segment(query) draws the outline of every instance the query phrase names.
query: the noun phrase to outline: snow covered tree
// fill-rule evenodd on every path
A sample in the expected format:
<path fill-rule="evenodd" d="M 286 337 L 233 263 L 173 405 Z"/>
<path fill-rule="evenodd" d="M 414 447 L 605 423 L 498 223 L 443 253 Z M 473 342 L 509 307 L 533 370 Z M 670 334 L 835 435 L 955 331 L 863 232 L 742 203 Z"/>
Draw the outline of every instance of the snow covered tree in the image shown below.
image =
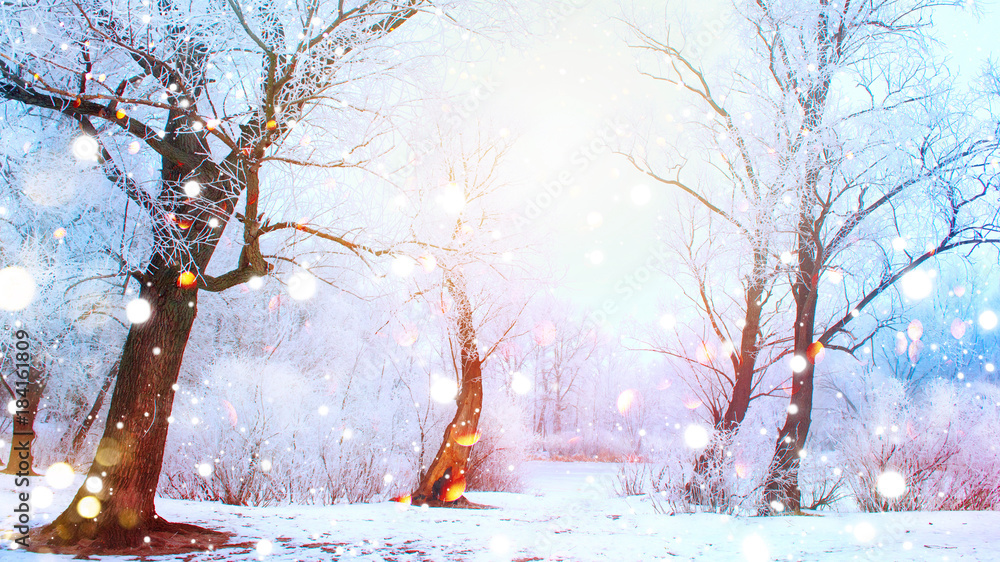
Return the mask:
<path fill-rule="evenodd" d="M 265 173 L 283 166 L 328 171 L 357 165 L 356 148 L 371 145 L 383 122 L 366 117 L 367 127 L 355 128 L 349 117 L 383 112 L 397 95 L 378 81 L 404 52 L 384 39 L 420 13 L 421 1 L 314 2 L 282 8 L 271 4 L 199 3 L 183 7 L 167 0 L 140 9 L 118 1 L 77 3 L 55 0 L 38 4 L 4 4 L 0 9 L 8 37 L 0 70 L 0 97 L 66 117 L 80 125 L 79 157 L 98 162 L 105 176 L 130 198 L 129 206 L 145 215 L 136 222 L 146 228 L 143 252 L 128 264 L 128 275 L 138 284 L 143 318 L 134 321 L 123 348 L 105 431 L 90 473 L 103 483 L 97 493 L 83 487 L 62 516 L 39 531 L 38 548 L 57 548 L 90 540 L 93 548 L 120 549 L 179 534 L 194 533 L 197 547 L 216 539 L 191 526 L 168 523 L 156 516 L 153 500 L 162 460 L 176 382 L 201 291 L 218 292 L 272 272 L 275 266 L 261 251 L 261 238 L 274 233 L 324 240 L 352 254 L 378 253 L 342 235 L 351 228 L 332 224 L 331 216 L 308 221 L 265 215 L 267 195 L 281 185 Z M 208 269 L 226 227 L 232 221 L 243 231 L 237 266 L 214 276 Z M 324 128 L 340 119 L 333 131 Z"/>
<path fill-rule="evenodd" d="M 440 310 L 449 323 L 446 358 L 456 376 L 455 415 L 446 427 L 441 444 L 433 459 L 423 472 L 410 500 L 416 505 L 472 505 L 463 497 L 472 449 L 481 437 L 479 425 L 482 413 L 484 393 L 483 373 L 484 363 L 511 335 L 523 306 L 518 307 L 516 290 L 512 290 L 511 274 L 519 268 L 506 258 L 516 246 L 516 237 L 502 232 L 505 220 L 499 200 L 504 182 L 501 165 L 506 148 L 504 140 L 490 138 L 480 131 L 470 147 L 461 132 L 440 132 L 441 152 L 424 164 L 430 181 L 440 185 L 433 203 L 437 212 L 414 200 L 416 212 L 414 237 L 427 252 L 416 259 L 428 269 L 440 267 L 441 279 L 437 288 L 417 291 Z M 436 243 L 434 231 L 447 233 L 448 239 Z"/>
<path fill-rule="evenodd" d="M 726 219 L 726 205 L 752 188 L 756 196 L 746 201 L 759 206 L 748 223 L 769 233 L 767 245 L 750 246 L 772 254 L 763 261 L 766 273 L 776 253 L 775 271 L 787 279 L 785 298 L 791 298 L 791 311 L 787 316 L 791 376 L 790 400 L 785 422 L 779 430 L 762 511 L 798 510 L 799 506 L 797 471 L 811 422 L 815 368 L 825 349 L 855 352 L 886 322 L 864 311 L 905 276 L 903 290 L 926 279 L 919 266 L 941 253 L 958 248 L 969 249 L 998 239 L 992 203 L 996 190 L 996 121 L 971 115 L 967 108 L 975 99 L 957 100 L 957 87 L 943 77 L 927 31 L 929 13 L 941 6 L 963 3 L 913 0 L 835 4 L 824 0 L 801 3 L 759 1 L 737 5 L 746 34 L 741 44 L 748 54 L 719 86 L 679 46 L 644 36 L 643 48 L 658 52 L 667 71 L 661 78 L 694 95 L 708 117 L 708 128 L 735 158 L 724 158 L 720 167 L 738 189 L 712 198 L 682 184 L 676 174 L 662 179 L 685 191 L 712 212 Z M 913 251 L 893 250 L 893 240 L 910 237 Z M 744 262 L 758 263 L 756 250 Z M 760 240 L 760 236 L 743 235 L 749 241 Z"/>

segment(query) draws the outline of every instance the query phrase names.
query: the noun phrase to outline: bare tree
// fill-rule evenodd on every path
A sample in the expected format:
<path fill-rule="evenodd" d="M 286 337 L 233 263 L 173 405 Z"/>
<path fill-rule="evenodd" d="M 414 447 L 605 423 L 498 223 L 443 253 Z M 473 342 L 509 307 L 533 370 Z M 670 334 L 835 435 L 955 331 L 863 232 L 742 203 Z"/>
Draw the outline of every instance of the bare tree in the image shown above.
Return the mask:
<path fill-rule="evenodd" d="M 951 116 L 945 110 L 955 89 L 942 77 L 926 31 L 932 9 L 962 3 L 913 0 L 835 4 L 825 0 L 794 4 L 761 0 L 737 4 L 747 30 L 746 53 L 721 96 L 714 93 L 708 77 L 678 46 L 645 38 L 644 47 L 666 55 L 667 81 L 695 95 L 711 117 L 708 126 L 738 157 L 741 181 L 734 182 L 738 190 L 755 185 L 770 196 L 747 200 L 766 204 L 749 223 L 772 234 L 767 248 L 782 257 L 776 271 L 786 277 L 793 310 L 788 314 L 792 379 L 788 415 L 778 434 L 762 512 L 799 509 L 798 468 L 811 422 L 815 365 L 824 349 L 857 352 L 885 322 L 871 316 L 857 323 L 862 312 L 906 275 L 943 252 L 997 242 L 996 210 L 989 207 L 987 194 L 996 189 L 996 172 L 989 165 L 996 153 L 995 122 L 981 123 L 968 116 Z M 672 176 L 664 178 L 725 219 L 727 213 L 716 202 L 731 199 L 706 196 Z M 915 250 L 894 253 L 889 242 L 905 234 L 918 242 Z M 757 124 L 737 127 L 733 116 L 742 112 Z"/>
<path fill-rule="evenodd" d="M 516 293 L 508 289 L 497 295 L 497 288 L 511 285 L 510 277 L 518 266 L 504 262 L 503 255 L 512 249 L 513 236 L 503 237 L 498 229 L 504 217 L 496 199 L 503 185 L 501 165 L 506 148 L 502 140 L 485 138 L 481 132 L 472 146 L 467 147 L 461 132 L 439 132 L 441 150 L 437 155 L 438 167 L 430 157 L 427 166 L 432 182 L 442 184 L 436 192 L 435 206 L 454 217 L 448 241 L 436 244 L 430 232 L 437 231 L 440 214 L 418 203 L 415 207 L 421 218 L 413 217 L 417 229 L 412 238 L 427 241 L 421 243 L 426 253 L 418 258 L 426 267 L 441 267 L 440 284 L 434 289 L 419 289 L 418 293 L 443 312 L 449 324 L 448 351 L 444 354 L 456 377 L 456 411 L 451 422 L 446 426 L 442 442 L 434 458 L 422 473 L 411 501 L 420 505 L 474 506 L 464 496 L 471 452 L 480 437 L 479 424 L 483 406 L 483 364 L 512 334 L 523 306 L 518 307 Z M 442 170 L 435 181 L 435 168 Z"/>
<path fill-rule="evenodd" d="M 125 342 L 104 435 L 89 475 L 103 482 L 99 493 L 82 487 L 66 512 L 38 532 L 38 548 L 58 548 L 92 540 L 92 549 L 112 549 L 142 545 L 145 536 L 157 545 L 174 535 L 194 534 L 198 548 L 220 539 L 189 525 L 171 524 L 156 516 L 153 502 L 179 369 L 194 318 L 199 291 L 218 292 L 271 272 L 275 265 L 261 251 L 261 238 L 273 232 L 326 241 L 351 254 L 380 254 L 330 225 L 267 219 L 262 204 L 270 184 L 262 181 L 264 171 L 283 165 L 327 170 L 352 166 L 354 147 L 371 143 L 372 129 L 338 140 L 343 157 L 332 161 L 296 137 L 303 124 L 370 109 L 345 103 L 348 94 L 396 63 L 389 60 L 395 50 L 383 39 L 419 13 L 420 1 L 312 2 L 290 9 L 261 4 L 251 12 L 236 2 L 183 7 L 169 1 L 154 3 L 144 17 L 136 17 L 132 6 L 117 1 L 81 3 L 56 0 L 39 4 L 6 3 L 0 10 L 12 42 L 0 62 L 0 97 L 61 115 L 78 123 L 85 136 L 82 147 L 98 161 L 106 177 L 126 194 L 149 230 L 149 253 L 138 263 L 122 263 L 123 271 L 139 285 L 139 296 L 152 308 L 150 320 L 133 325 Z M 234 219 L 242 229 L 242 246 L 236 268 L 214 276 L 206 273 L 227 224 Z M 129 170 L 128 151 L 160 160 L 159 175 L 148 189 Z"/>

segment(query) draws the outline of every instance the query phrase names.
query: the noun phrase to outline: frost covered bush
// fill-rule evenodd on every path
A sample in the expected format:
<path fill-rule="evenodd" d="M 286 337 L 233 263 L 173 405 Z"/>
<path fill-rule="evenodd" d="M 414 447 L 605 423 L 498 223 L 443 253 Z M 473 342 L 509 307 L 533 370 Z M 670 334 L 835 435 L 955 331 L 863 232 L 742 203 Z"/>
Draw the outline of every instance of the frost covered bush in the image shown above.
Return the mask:
<path fill-rule="evenodd" d="M 576 432 L 567 432 L 538 436 L 536 442 L 536 448 L 543 458 L 555 460 L 574 460 L 585 461 L 618 462 L 634 454 L 635 445 L 623 437 L 621 433 L 602 429 L 586 428 L 586 431 Z"/>
<path fill-rule="evenodd" d="M 479 427 L 481 437 L 472 450 L 467 473 L 467 489 L 476 491 L 521 492 L 524 487 L 521 478 L 522 472 L 521 465 L 527 457 L 527 451 L 531 441 L 531 435 L 521 419 L 523 415 L 513 403 L 503 399 L 496 399 L 485 405 Z"/>
<path fill-rule="evenodd" d="M 338 375 L 308 375 L 292 364 L 249 357 L 225 357 L 215 362 L 207 372 L 201 388 L 189 389 L 175 407 L 160 492 L 171 497 L 217 501 L 240 505 L 265 505 L 282 502 L 327 504 L 387 498 L 390 484 L 395 480 L 409 481 L 407 452 L 392 443 L 394 405 L 389 392 L 376 392 L 370 387 L 381 383 L 354 372 Z"/>
<path fill-rule="evenodd" d="M 704 449 L 692 449 L 678 439 L 652 462 L 639 461 L 622 463 L 619 468 L 616 490 L 620 495 L 645 495 L 657 511 L 663 513 L 689 513 L 703 510 L 729 514 L 748 514 L 754 512 L 760 499 L 770 457 L 767 438 L 760 435 L 755 424 L 746 423 L 734 436 L 715 432 Z"/>
<path fill-rule="evenodd" d="M 870 512 L 924 510 L 983 510 L 1000 508 L 1000 474 L 996 469 L 1000 462 L 996 437 L 1000 431 L 1000 389 L 993 385 L 981 383 L 966 387 L 938 380 L 912 394 L 907 393 L 902 383 L 895 379 L 872 380 L 855 404 L 847 406 L 842 446 L 848 481 L 860 509 Z"/>

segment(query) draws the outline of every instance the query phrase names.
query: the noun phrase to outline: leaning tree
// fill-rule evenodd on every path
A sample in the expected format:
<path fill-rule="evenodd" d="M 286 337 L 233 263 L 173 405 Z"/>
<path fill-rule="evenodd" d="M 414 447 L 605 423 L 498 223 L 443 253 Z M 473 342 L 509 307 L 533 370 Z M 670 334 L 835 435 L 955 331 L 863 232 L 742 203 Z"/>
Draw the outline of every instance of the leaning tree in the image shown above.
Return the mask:
<path fill-rule="evenodd" d="M 464 496 L 473 448 L 481 437 L 480 422 L 484 399 L 484 365 L 497 349 L 511 337 L 521 312 L 519 279 L 525 268 L 520 255 L 514 260 L 514 251 L 524 250 L 514 229 L 506 230 L 508 217 L 503 214 L 506 179 L 501 165 L 509 143 L 503 137 L 480 131 L 464 134 L 462 126 L 439 131 L 435 143 L 438 148 L 425 157 L 417 181 L 428 185 L 410 193 L 412 216 L 412 237 L 422 249 L 418 255 L 397 259 L 414 260 L 437 277 L 429 287 L 416 278 L 412 280 L 415 295 L 426 302 L 445 322 L 447 348 L 440 351 L 443 362 L 455 375 L 455 413 L 445 429 L 440 446 L 428 465 L 422 466 L 418 483 L 410 497 L 413 504 L 436 506 L 474 506 Z"/>
<path fill-rule="evenodd" d="M 124 211 L 144 235 L 121 264 L 148 310 L 148 318 L 132 324 L 123 348 L 105 429 L 89 474 L 91 485 L 82 487 L 64 513 L 37 532 L 36 548 L 71 547 L 85 541 L 93 549 L 110 550 L 166 541 L 168 536 L 192 534 L 198 547 L 214 539 L 193 526 L 167 523 L 155 514 L 154 500 L 179 372 L 201 291 L 218 292 L 272 272 L 282 256 L 265 256 L 261 239 L 325 241 L 347 253 L 377 255 L 381 253 L 357 241 L 364 224 L 335 223 L 330 211 L 338 204 L 336 182 L 323 183 L 334 191 L 316 199 L 328 207 L 283 217 L 280 205 L 308 195 L 279 190 L 284 183 L 270 174 L 302 167 L 319 176 L 358 165 L 377 143 L 390 106 L 403 90 L 380 79 L 401 70 L 414 53 L 399 41 L 390 41 L 409 20 L 420 19 L 425 25 L 410 32 L 420 37 L 452 21 L 439 15 L 422 15 L 420 0 L 373 0 L 357 2 L 319 2 L 280 6 L 267 2 L 210 2 L 181 5 L 165 0 L 141 8 L 117 0 L 78 2 L 52 0 L 41 2 L 6 2 L 0 8 L 6 34 L 0 69 L 0 96 L 13 103 L 34 107 L 77 123 L 83 135 L 76 141 L 77 155 L 94 160 L 106 177 L 130 199 Z M 224 273 L 210 274 L 209 266 L 227 227 L 239 230 L 237 265 Z"/>

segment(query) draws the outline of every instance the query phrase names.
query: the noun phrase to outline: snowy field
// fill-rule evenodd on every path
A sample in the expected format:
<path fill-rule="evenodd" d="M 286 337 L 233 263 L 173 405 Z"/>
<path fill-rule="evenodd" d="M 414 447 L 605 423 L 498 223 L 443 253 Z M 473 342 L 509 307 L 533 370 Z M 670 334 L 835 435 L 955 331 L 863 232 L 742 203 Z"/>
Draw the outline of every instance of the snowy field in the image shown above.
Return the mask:
<path fill-rule="evenodd" d="M 154 560 L 267 560 L 450 561 L 612 560 L 617 561 L 673 560 L 754 561 L 782 560 L 825 561 L 873 560 L 1000 561 L 1000 512 L 893 513 L 889 514 L 825 513 L 816 517 L 735 518 L 710 514 L 668 516 L 657 513 L 641 498 L 618 498 L 613 496 L 616 464 L 538 462 L 526 462 L 526 493 L 468 493 L 471 500 L 499 507 L 495 510 L 422 509 L 391 503 L 306 507 L 299 506 L 254 508 L 164 499 L 158 499 L 158 512 L 169 520 L 187 522 L 234 533 L 233 540 L 219 551 L 143 558 Z M 3 475 L 0 499 L 5 531 L 11 528 L 13 477 Z M 60 513 L 77 487 L 73 485 L 57 494 L 54 504 L 34 515 L 36 525 Z M 68 556 L 40 555 L 5 550 L 0 556 L 3 561 L 72 559 Z M 109 560 L 133 560 L 139 557 L 105 557 Z"/>

